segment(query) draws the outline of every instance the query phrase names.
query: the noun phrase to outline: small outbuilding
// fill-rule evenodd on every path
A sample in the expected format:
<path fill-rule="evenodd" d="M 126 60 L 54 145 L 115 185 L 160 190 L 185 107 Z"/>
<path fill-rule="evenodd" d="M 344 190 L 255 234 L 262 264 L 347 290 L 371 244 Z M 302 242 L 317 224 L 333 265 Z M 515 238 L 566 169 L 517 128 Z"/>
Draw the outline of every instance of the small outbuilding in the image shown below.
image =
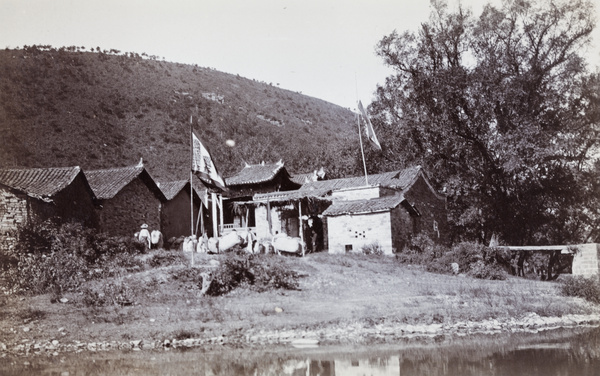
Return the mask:
<path fill-rule="evenodd" d="M 84 171 L 96 198 L 95 205 L 99 220 L 99 226 L 102 231 L 114 236 L 132 236 L 140 227 L 142 223 L 148 224 L 150 230 L 162 228 L 160 216 L 161 206 L 167 199 L 155 181 L 141 163 L 135 166 Z"/>
<path fill-rule="evenodd" d="M 190 198 L 190 180 L 184 180 L 165 182 L 161 182 L 159 186 L 165 196 L 167 201 L 163 203 L 161 213 L 161 230 L 165 239 L 170 239 L 174 237 L 187 236 L 191 235 L 192 223 L 192 218 L 190 218 L 191 206 L 193 204 L 194 211 L 193 224 L 195 234 L 203 233 L 208 230 L 211 237 L 212 235 L 208 205 L 208 189 L 200 182 L 198 178 L 194 177 L 193 199 Z M 202 213 L 202 217 L 198 216 Z"/>
<path fill-rule="evenodd" d="M 386 254 L 391 254 L 402 250 L 413 235 L 425 234 L 438 243 L 445 244 L 448 240 L 448 229 L 445 197 L 437 193 L 430 183 L 424 171 L 419 165 L 404 170 L 368 176 L 369 186 L 364 178 L 337 179 L 329 182 L 333 204 L 322 213 L 327 219 L 329 253 L 342 253 L 352 251 L 360 251 L 365 247 L 378 248 Z M 309 189 L 312 184 L 314 189 L 324 189 L 323 181 L 306 184 L 302 189 Z"/>
<path fill-rule="evenodd" d="M 94 194 L 81 168 L 75 165 L 74 167 L 11 169 L 0 170 L 0 233 L 4 235 L 31 221 L 42 221 L 54 217 L 63 222 L 75 221 L 93 229 L 99 224 L 93 205 Z"/>

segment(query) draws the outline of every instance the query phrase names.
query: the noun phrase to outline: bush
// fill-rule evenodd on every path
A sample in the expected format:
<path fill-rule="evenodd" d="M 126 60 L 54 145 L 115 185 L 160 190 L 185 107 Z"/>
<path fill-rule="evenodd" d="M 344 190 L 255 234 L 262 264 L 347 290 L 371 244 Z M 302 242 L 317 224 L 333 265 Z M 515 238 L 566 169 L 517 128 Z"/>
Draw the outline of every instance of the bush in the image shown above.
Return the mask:
<path fill-rule="evenodd" d="M 481 244 L 470 242 L 462 242 L 457 244 L 449 250 L 435 243 L 425 235 L 421 234 L 412 238 L 410 245 L 401 252 L 395 256 L 400 262 L 424 265 L 426 270 L 430 272 L 445 274 L 449 274 L 453 273 L 451 264 L 454 263 L 458 264 L 460 272 L 476 278 L 502 280 L 506 279 L 506 273 L 502 267 L 502 261 L 504 256 L 502 249 L 496 248 L 489 248 Z"/>
<path fill-rule="evenodd" d="M 566 296 L 574 296 L 583 298 L 594 303 L 600 303 L 600 277 L 598 275 L 587 278 L 582 276 L 568 276 L 563 280 L 561 280 L 561 285 L 560 289 L 562 294 Z"/>
<path fill-rule="evenodd" d="M 505 270 L 497 264 L 493 263 L 487 263 L 482 260 L 480 260 L 470 265 L 470 268 L 467 274 L 475 278 L 493 280 L 504 280 L 507 278 L 507 274 Z"/>
<path fill-rule="evenodd" d="M 178 251 L 172 252 L 174 251 L 166 251 L 162 250 L 152 255 L 152 256 L 149 260 L 149 265 L 154 268 L 159 267 L 180 264 L 185 264 L 187 260 L 182 252 Z"/>
<path fill-rule="evenodd" d="M 133 256 L 140 251 L 131 239 L 116 238 L 97 233 L 76 223 L 68 223 L 60 224 L 53 220 L 48 220 L 43 222 L 30 224 L 19 229 L 16 235 L 17 242 L 9 254 L 4 254 L 3 259 L 9 259 L 8 269 L 3 272 L 3 276 L 15 292 L 45 293 L 53 292 L 53 300 L 65 292 L 77 290 L 85 281 L 98 277 L 112 276 L 124 270 L 140 270 L 144 264 Z"/>
<path fill-rule="evenodd" d="M 378 242 L 374 242 L 363 246 L 361 250 L 363 254 L 368 255 L 383 255 L 384 253 L 383 249 Z"/>
<path fill-rule="evenodd" d="M 297 273 L 274 261 L 272 255 L 250 255 L 243 253 L 234 252 L 229 255 L 227 259 L 223 262 L 212 275 L 212 280 L 209 288 L 206 293 L 212 296 L 217 296 L 225 294 L 241 286 L 248 286 L 258 291 L 263 291 L 282 288 L 287 289 L 297 289 L 299 285 Z"/>
<path fill-rule="evenodd" d="M 136 293 L 135 289 L 125 283 L 121 280 L 112 281 L 105 284 L 100 288 L 86 288 L 83 292 L 83 302 L 86 306 L 95 307 L 110 305 L 121 306 L 125 306 L 133 304 Z"/>

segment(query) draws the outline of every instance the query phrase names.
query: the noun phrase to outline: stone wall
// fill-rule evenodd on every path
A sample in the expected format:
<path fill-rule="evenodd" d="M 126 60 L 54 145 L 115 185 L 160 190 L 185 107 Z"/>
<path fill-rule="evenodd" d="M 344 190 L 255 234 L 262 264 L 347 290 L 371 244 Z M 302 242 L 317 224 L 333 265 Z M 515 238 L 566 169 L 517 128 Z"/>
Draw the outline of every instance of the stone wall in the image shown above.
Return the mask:
<path fill-rule="evenodd" d="M 363 246 L 372 244 L 376 242 L 380 245 L 385 254 L 393 254 L 390 212 L 385 212 L 381 213 L 377 213 L 354 215 L 349 215 L 331 216 L 327 217 L 327 230 L 329 253 L 361 252 Z"/>
<path fill-rule="evenodd" d="M 591 243 L 593 244 L 584 244 L 578 245 L 579 252 L 574 255 L 572 267 L 572 274 L 575 275 L 590 276 L 595 275 L 599 273 L 599 269 L 600 251 L 599 244 Z"/>
<path fill-rule="evenodd" d="M 416 217 L 412 217 L 402 205 L 399 206 L 391 210 L 391 221 L 392 243 L 395 252 L 401 252 L 407 244 L 411 237 L 415 226 L 414 222 L 419 219 Z"/>
<path fill-rule="evenodd" d="M 441 244 L 448 244 L 450 236 L 447 219 L 446 200 L 441 196 L 437 196 L 431 189 L 422 176 L 419 176 L 418 180 L 412 186 L 409 191 L 405 193 L 405 198 L 420 212 L 421 216 L 415 222 L 413 231 L 415 234 L 421 232 L 425 233 L 433 240 Z"/>
<path fill-rule="evenodd" d="M 160 209 L 161 205 L 160 201 L 140 179 L 136 178 L 119 192 L 115 197 L 106 200 L 102 200 L 101 205 L 98 209 L 101 230 L 112 236 L 131 236 L 140 229 L 141 224 L 145 223 L 149 225 L 149 230 L 160 229 Z"/>
<path fill-rule="evenodd" d="M 16 230 L 20 224 L 25 224 L 28 218 L 27 203 L 27 196 L 16 194 L 6 189 L 0 189 L 0 235 L 4 236 L 8 232 Z"/>

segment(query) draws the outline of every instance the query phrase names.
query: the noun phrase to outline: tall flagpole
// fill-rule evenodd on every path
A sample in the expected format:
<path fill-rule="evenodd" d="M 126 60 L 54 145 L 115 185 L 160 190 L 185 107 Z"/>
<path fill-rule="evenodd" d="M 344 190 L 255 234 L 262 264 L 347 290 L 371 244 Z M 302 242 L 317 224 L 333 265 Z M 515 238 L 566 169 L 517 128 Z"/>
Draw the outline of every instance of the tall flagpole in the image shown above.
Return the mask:
<path fill-rule="evenodd" d="M 193 180 L 192 182 L 193 177 L 194 157 L 193 133 L 193 118 L 190 114 L 190 141 L 191 149 L 190 156 L 191 160 L 190 173 L 190 211 L 191 231 L 191 235 L 193 238 L 194 234 L 193 202 Z M 195 249 L 192 249 L 191 256 L 191 265 L 194 266 L 194 255 Z M 191 243 L 194 244 L 194 242 Z"/>
<path fill-rule="evenodd" d="M 359 137 L 362 157 L 365 176 L 365 178 L 366 186 L 369 186 L 367 169 L 362 139 L 362 135 L 360 127 L 360 116 L 357 112 L 357 122 Z M 355 87 L 357 99 L 357 108 L 358 106 L 358 101 L 359 103 L 358 94 L 357 83 L 356 72 L 355 74 Z"/>
<path fill-rule="evenodd" d="M 360 116 L 357 112 L 357 121 L 359 137 L 363 164 L 365 176 L 366 186 L 369 186 L 367 169 L 366 164 L 362 139 L 362 135 L 360 125 Z"/>

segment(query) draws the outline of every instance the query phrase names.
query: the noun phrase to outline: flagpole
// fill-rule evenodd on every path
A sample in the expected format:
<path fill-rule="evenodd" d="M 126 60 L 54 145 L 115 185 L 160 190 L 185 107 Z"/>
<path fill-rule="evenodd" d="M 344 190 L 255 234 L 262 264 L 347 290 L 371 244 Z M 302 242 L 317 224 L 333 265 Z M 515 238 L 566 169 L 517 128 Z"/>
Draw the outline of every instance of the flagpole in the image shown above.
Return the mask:
<path fill-rule="evenodd" d="M 190 143 L 191 147 L 190 152 L 190 158 L 191 163 L 190 170 L 190 214 L 191 232 L 191 236 L 194 237 L 194 229 L 193 206 L 193 172 L 194 162 L 193 127 L 193 118 L 190 114 Z M 191 260 L 191 266 L 194 266 L 194 255 L 195 249 L 192 249 Z"/>
<path fill-rule="evenodd" d="M 365 177 L 366 186 L 369 186 L 367 169 L 362 139 L 362 135 L 360 127 L 360 116 L 358 112 L 357 114 L 357 122 L 359 137 L 362 157 L 365 176 Z M 355 88 L 357 103 L 357 107 L 359 107 L 358 91 L 357 82 L 356 71 L 355 73 Z"/>
<path fill-rule="evenodd" d="M 367 169 L 362 139 L 362 135 L 360 127 L 360 116 L 357 112 L 357 121 L 359 137 L 363 164 L 365 176 L 366 186 L 369 186 Z"/>

